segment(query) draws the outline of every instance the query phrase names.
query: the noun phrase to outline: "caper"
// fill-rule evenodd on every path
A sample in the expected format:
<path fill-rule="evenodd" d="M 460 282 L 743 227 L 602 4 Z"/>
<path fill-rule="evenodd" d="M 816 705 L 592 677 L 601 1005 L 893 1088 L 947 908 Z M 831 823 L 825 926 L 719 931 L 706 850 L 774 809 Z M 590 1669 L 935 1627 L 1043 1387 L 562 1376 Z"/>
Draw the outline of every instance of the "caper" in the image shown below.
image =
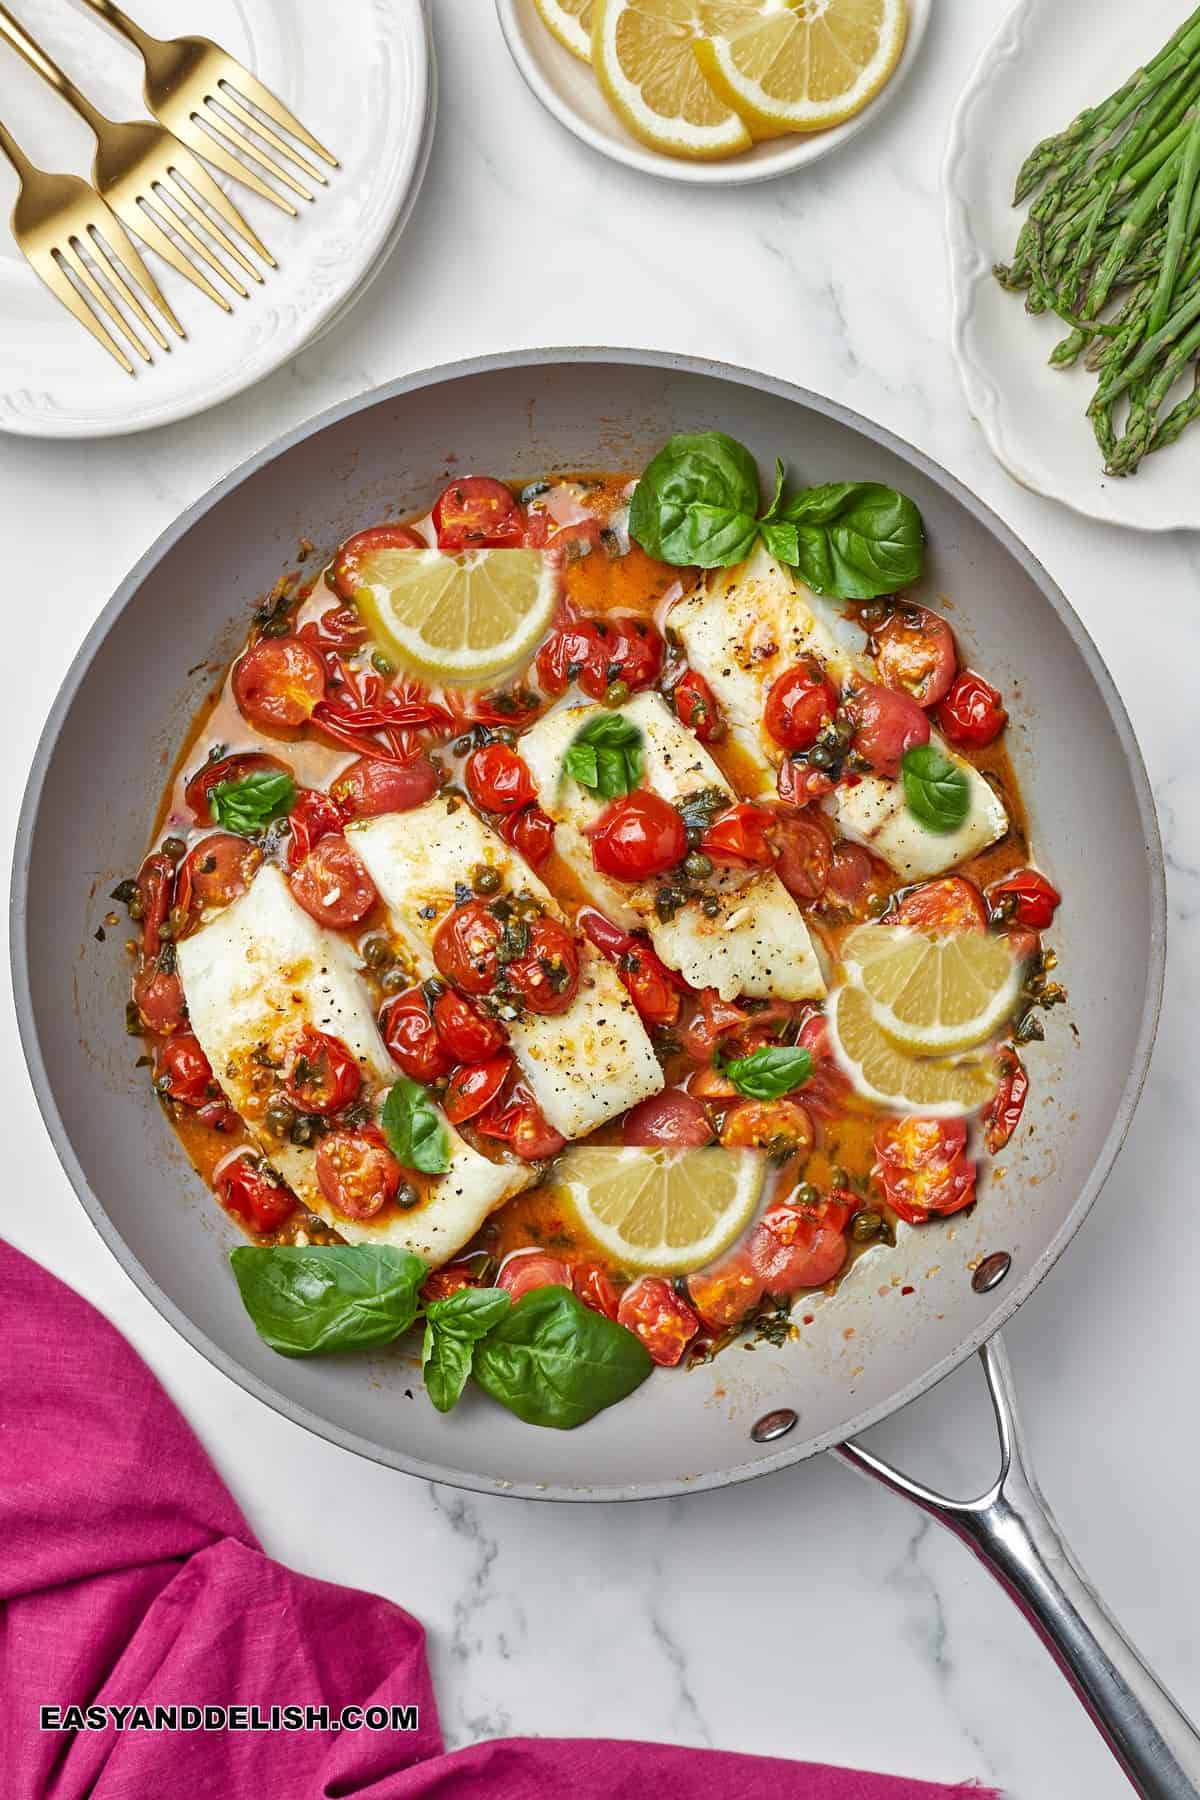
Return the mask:
<path fill-rule="evenodd" d="M 283 1095 L 274 1095 L 265 1108 L 265 1120 L 270 1130 L 278 1136 L 286 1136 L 296 1122 L 297 1116 L 295 1110 Z"/>
<path fill-rule="evenodd" d="M 386 939 L 376 936 L 367 939 L 362 946 L 362 958 L 367 967 L 377 971 L 388 967 L 394 960 L 394 954 Z"/>
<path fill-rule="evenodd" d="M 377 651 L 371 655 L 371 664 L 375 671 L 384 677 L 394 673 L 394 667 L 390 660 L 381 652 Z"/>
<path fill-rule="evenodd" d="M 696 881 L 702 881 L 712 874 L 714 865 L 709 857 L 696 850 L 691 850 L 684 860 L 683 867 L 685 875 L 690 879 Z"/>
<path fill-rule="evenodd" d="M 493 726 L 490 731 L 493 740 L 509 747 L 515 746 L 517 739 L 517 734 L 513 728 L 506 726 Z"/>
<path fill-rule="evenodd" d="M 405 1182 L 401 1185 L 395 1194 L 395 1204 L 403 1210 L 409 1210 L 420 1204 L 421 1196 L 419 1191 L 413 1184 Z"/>
<path fill-rule="evenodd" d="M 878 919 L 888 910 L 890 903 L 890 895 L 876 892 L 871 894 L 867 900 L 865 909 L 868 916 L 874 919 Z"/>
<path fill-rule="evenodd" d="M 465 755 L 474 747 L 472 737 L 468 734 L 454 739 L 451 744 L 452 751 L 458 755 Z"/>
<path fill-rule="evenodd" d="M 631 690 L 628 682 L 619 678 L 609 682 L 604 695 L 604 703 L 609 706 L 618 707 L 628 702 L 631 696 Z"/>
<path fill-rule="evenodd" d="M 685 828 L 686 839 L 689 849 L 697 849 L 702 841 L 705 832 L 702 827 L 692 825 Z"/>
<path fill-rule="evenodd" d="M 807 759 L 810 765 L 819 769 L 826 769 L 831 768 L 835 760 L 835 753 L 832 749 L 825 745 L 817 743 L 807 752 Z"/>
<path fill-rule="evenodd" d="M 135 921 L 140 921 L 144 918 L 145 912 L 144 905 L 139 894 L 135 893 L 128 903 L 129 917 Z"/>
<path fill-rule="evenodd" d="M 497 893 L 502 885 L 501 873 L 495 868 L 487 865 L 479 865 L 472 871 L 472 887 L 476 893 L 488 895 Z"/>
<path fill-rule="evenodd" d="M 856 1213 L 851 1223 L 850 1232 L 853 1241 L 861 1245 L 872 1241 L 879 1237 L 883 1226 L 881 1215 L 869 1209 Z"/>
<path fill-rule="evenodd" d="M 380 978 L 380 986 L 385 993 L 395 993 L 401 991 L 406 984 L 406 977 L 403 969 L 393 963 L 382 974 Z"/>
<path fill-rule="evenodd" d="M 700 902 L 702 914 L 710 919 L 718 916 L 721 910 L 720 901 L 716 895 L 708 894 L 703 897 Z"/>
<path fill-rule="evenodd" d="M 169 836 L 162 842 L 162 851 L 171 861 L 176 862 L 183 856 L 186 850 L 186 842 L 178 836 Z"/>

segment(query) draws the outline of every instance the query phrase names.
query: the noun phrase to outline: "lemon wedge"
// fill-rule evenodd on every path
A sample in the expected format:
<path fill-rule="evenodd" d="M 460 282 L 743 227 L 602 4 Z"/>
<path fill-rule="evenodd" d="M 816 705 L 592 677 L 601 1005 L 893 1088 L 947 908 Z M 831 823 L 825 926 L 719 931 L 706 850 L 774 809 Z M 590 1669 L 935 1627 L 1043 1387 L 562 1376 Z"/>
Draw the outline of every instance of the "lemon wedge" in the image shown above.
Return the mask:
<path fill-rule="evenodd" d="M 373 638 L 397 664 L 423 677 L 455 685 L 471 685 L 496 678 L 525 663 L 552 621 L 559 595 L 559 578 L 554 562 L 538 550 L 516 549 L 473 550 L 459 553 L 395 548 L 368 553 L 360 559 L 354 601 Z"/>
<path fill-rule="evenodd" d="M 980 932 L 961 932 L 939 941 L 904 926 L 865 925 L 852 932 L 841 948 L 846 975 L 871 998 L 873 1022 L 896 1046 L 914 1055 L 945 1055 L 974 1048 L 995 1035 L 1014 1012 L 1020 993 L 1021 967 L 1004 938 Z"/>
<path fill-rule="evenodd" d="M 892 1109 L 941 1116 L 958 1116 L 978 1110 L 993 1096 L 998 1076 L 991 1059 L 958 1061 L 943 1057 L 916 1057 L 899 1048 L 880 1029 L 874 1019 L 871 1000 L 860 987 L 849 984 L 839 989 L 831 999 L 828 1014 L 832 1049 L 861 1096 Z"/>
<path fill-rule="evenodd" d="M 585 1229 L 628 1273 L 680 1274 L 703 1267 L 729 1246 L 749 1223 L 762 1192 L 767 1161 L 753 1151 L 702 1149 L 680 1151 L 583 1145 L 566 1153 L 557 1166 L 555 1181 L 565 1187 Z"/>
<path fill-rule="evenodd" d="M 753 139 L 825 129 L 853 117 L 879 92 L 897 66 L 907 32 L 907 0 L 785 0 L 756 0 L 751 17 L 716 27 L 694 44 L 694 55 L 712 91 L 744 121 Z"/>
<path fill-rule="evenodd" d="M 695 159 L 718 158 L 749 148 L 752 139 L 737 112 L 716 96 L 706 80 L 693 53 L 694 40 L 709 31 L 748 22 L 758 10 L 757 0 L 593 0 L 592 61 L 605 96 L 626 127 L 642 142 L 668 154 Z"/>
<path fill-rule="evenodd" d="M 591 61 L 591 36 L 593 0 L 534 0 L 536 10 L 552 34 L 574 55 L 586 62 Z"/>

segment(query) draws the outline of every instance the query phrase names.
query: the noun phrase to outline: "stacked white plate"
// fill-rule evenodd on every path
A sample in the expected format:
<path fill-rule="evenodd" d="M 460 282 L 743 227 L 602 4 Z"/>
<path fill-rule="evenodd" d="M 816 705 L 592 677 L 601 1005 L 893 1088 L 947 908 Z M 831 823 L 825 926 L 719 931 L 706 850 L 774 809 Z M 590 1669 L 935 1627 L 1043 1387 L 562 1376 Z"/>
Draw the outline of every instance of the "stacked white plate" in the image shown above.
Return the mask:
<path fill-rule="evenodd" d="M 247 388 L 291 358 L 340 320 L 376 277 L 407 223 L 427 165 L 436 111 L 436 76 L 429 22 L 422 0 L 380 0 L 336 8 L 271 0 L 194 0 L 131 0 L 131 12 L 146 29 L 164 38 L 202 31 L 256 73 L 340 159 L 311 205 L 297 199 L 298 217 L 291 218 L 234 181 L 220 182 L 279 262 L 244 301 L 230 294 L 231 315 L 148 252 L 146 259 L 187 333 L 130 379 L 46 290 L 0 224 L 0 432 L 73 439 L 139 431 L 191 415 Z M 144 117 L 141 59 L 89 11 L 25 7 L 24 18 L 47 50 L 104 113 L 115 119 Z M 60 100 L 0 43 L 0 87 L 4 120 L 33 161 L 44 168 L 89 175 L 94 144 L 90 134 Z M 0 160 L 0 219 L 9 212 L 17 180 Z"/>

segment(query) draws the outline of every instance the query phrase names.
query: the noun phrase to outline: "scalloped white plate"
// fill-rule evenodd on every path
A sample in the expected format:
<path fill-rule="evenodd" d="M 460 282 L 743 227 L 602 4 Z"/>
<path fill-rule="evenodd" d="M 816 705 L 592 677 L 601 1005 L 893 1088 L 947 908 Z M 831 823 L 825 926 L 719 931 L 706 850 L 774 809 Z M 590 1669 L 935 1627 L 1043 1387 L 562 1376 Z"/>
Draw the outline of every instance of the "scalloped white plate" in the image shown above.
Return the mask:
<path fill-rule="evenodd" d="M 237 183 L 221 181 L 280 264 L 227 314 L 149 252 L 146 259 L 189 335 L 130 379 L 45 290 L 0 224 L 0 431 L 43 437 L 83 438 L 141 431 L 197 413 L 254 384 L 332 326 L 365 290 L 393 247 L 413 205 L 427 157 L 434 107 L 432 55 L 423 0 L 361 0 L 339 11 L 336 31 L 325 8 L 295 5 L 294 0 L 209 0 L 201 9 L 203 30 L 261 76 L 336 154 L 341 164 L 293 220 Z M 56 8 L 37 24 L 41 40 L 102 110 L 115 118 L 143 117 L 140 59 L 93 15 L 80 9 Z M 15 57 L 4 52 L 4 119 L 36 163 L 87 175 L 94 145 L 84 126 Z M 159 36 L 180 35 L 197 28 L 196 0 L 136 0 L 137 21 Z M 17 185 L 6 164 L 0 162 L 0 220 L 7 216 Z"/>
<path fill-rule="evenodd" d="M 944 172 L 947 235 L 953 300 L 952 346 L 970 409 L 998 460 L 1023 485 L 1094 519 L 1147 531 L 1200 529 L 1200 427 L 1189 431 L 1172 447 L 1148 457 L 1136 477 L 1106 478 L 1086 413 L 1096 380 L 1087 370 L 1051 370 L 1046 359 L 1067 328 L 1051 317 L 1026 315 L 1022 297 L 1003 290 L 991 274 L 993 262 L 1007 260 L 1028 207 L 1013 209 L 1011 198 L 1016 171 L 1037 140 L 1063 127 L 1085 106 L 1099 102 L 1166 41 L 1186 13 L 1181 0 L 1139 0 L 1137 7 L 1097 7 L 1096 0 L 1020 0 L 984 54 L 958 104 L 951 125 Z"/>
<path fill-rule="evenodd" d="M 824 158 L 873 121 L 898 93 L 918 56 L 934 0 L 909 0 L 909 27 L 904 50 L 892 77 L 877 97 L 847 123 L 822 132 L 792 135 L 757 144 L 744 153 L 717 161 L 691 161 L 662 153 L 638 142 L 610 109 L 589 66 L 562 46 L 542 21 L 533 0 L 495 0 L 506 45 L 528 87 L 545 108 L 576 137 L 605 156 L 637 170 L 691 185 L 738 186 L 767 180 Z"/>

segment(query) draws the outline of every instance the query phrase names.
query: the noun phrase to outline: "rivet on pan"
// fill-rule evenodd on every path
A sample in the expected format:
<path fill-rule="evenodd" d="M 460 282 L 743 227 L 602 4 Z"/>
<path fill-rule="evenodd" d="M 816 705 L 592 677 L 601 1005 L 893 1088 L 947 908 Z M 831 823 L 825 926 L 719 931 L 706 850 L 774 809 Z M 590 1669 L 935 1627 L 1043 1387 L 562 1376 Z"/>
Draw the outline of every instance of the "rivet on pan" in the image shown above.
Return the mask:
<path fill-rule="evenodd" d="M 987 1256 L 979 1264 L 973 1273 L 971 1285 L 976 1293 L 986 1293 L 998 1286 L 1008 1274 L 1012 1263 L 1011 1255 L 1006 1252 L 998 1252 Z"/>
<path fill-rule="evenodd" d="M 797 1424 L 798 1414 L 790 1408 L 782 1408 L 763 1415 L 753 1426 L 750 1433 L 752 1440 L 757 1443 L 767 1443 L 783 1437 Z"/>

